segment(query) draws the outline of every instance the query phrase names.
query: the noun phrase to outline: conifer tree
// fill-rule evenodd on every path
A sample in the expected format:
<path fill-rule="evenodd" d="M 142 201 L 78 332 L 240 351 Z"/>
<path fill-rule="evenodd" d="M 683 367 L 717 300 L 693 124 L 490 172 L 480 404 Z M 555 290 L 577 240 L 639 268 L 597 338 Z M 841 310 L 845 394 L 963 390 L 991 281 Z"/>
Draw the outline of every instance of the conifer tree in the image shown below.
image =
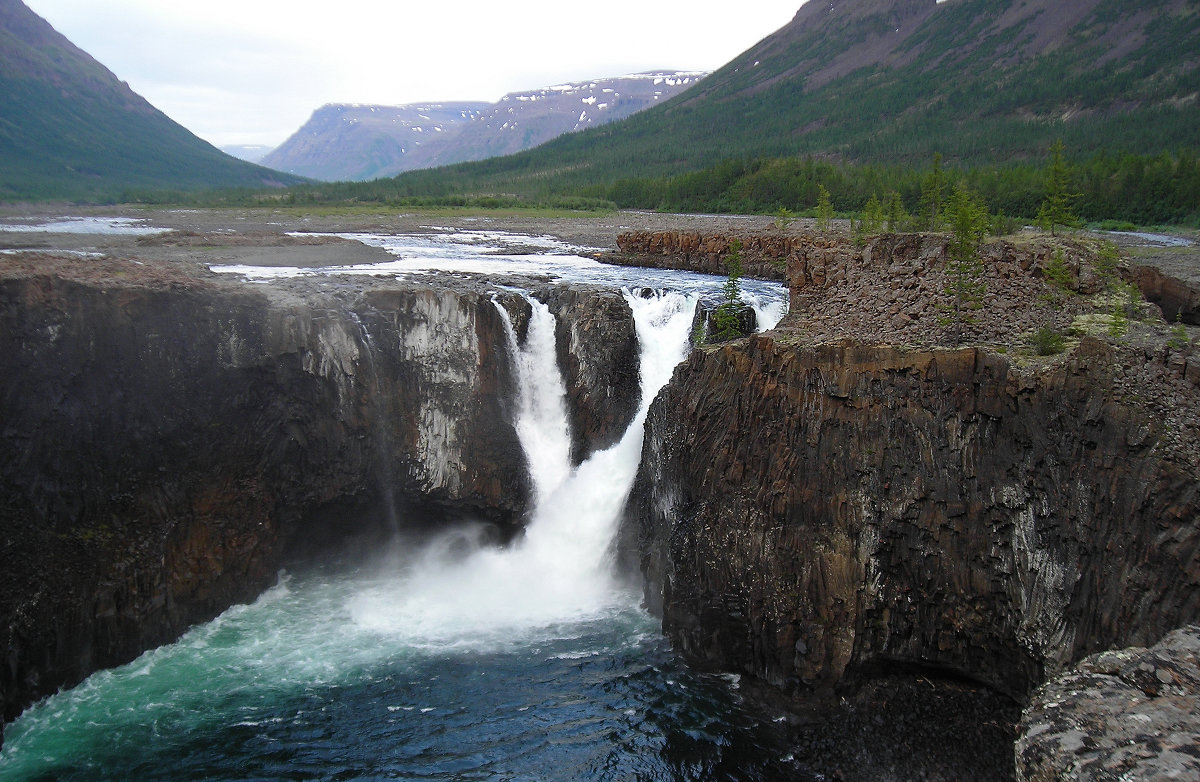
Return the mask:
<path fill-rule="evenodd" d="M 728 272 L 728 277 L 722 288 L 722 301 L 713 313 L 711 320 L 713 330 L 708 342 L 720 342 L 742 337 L 740 313 L 742 309 L 740 281 L 743 271 L 741 260 L 741 241 L 736 239 L 731 242 L 729 257 L 725 261 Z"/>
<path fill-rule="evenodd" d="M 949 278 L 946 291 L 953 299 L 950 309 L 950 320 L 959 324 L 974 322 L 973 313 L 981 308 L 986 289 L 983 277 L 984 270 L 979 254 L 979 247 L 990 228 L 990 217 L 987 209 L 967 188 L 965 184 L 958 184 L 946 205 L 946 213 L 952 233 L 948 246 L 946 270 Z"/>
<path fill-rule="evenodd" d="M 1045 173 L 1045 199 L 1039 209 L 1036 221 L 1044 230 L 1050 231 L 1052 235 L 1056 235 L 1056 227 L 1060 225 L 1069 228 L 1079 226 L 1079 221 L 1072 211 L 1072 202 L 1081 194 L 1069 192 L 1070 169 L 1063 156 L 1063 142 L 1059 138 L 1050 149 L 1051 157 Z"/>
<path fill-rule="evenodd" d="M 909 218 L 906 212 L 899 192 L 893 191 L 890 197 L 887 208 L 886 217 L 887 230 L 891 232 L 902 230 L 907 223 Z"/>
<path fill-rule="evenodd" d="M 941 229 L 943 221 L 943 206 L 946 186 L 945 177 L 942 167 L 942 157 L 940 153 L 935 153 L 931 168 L 927 173 L 922 183 L 919 210 L 919 227 L 924 230 L 936 231 Z"/>
<path fill-rule="evenodd" d="M 834 212 L 829 191 L 822 185 L 818 185 L 818 190 L 819 194 L 816 209 L 817 230 L 824 232 L 830 230 Z"/>

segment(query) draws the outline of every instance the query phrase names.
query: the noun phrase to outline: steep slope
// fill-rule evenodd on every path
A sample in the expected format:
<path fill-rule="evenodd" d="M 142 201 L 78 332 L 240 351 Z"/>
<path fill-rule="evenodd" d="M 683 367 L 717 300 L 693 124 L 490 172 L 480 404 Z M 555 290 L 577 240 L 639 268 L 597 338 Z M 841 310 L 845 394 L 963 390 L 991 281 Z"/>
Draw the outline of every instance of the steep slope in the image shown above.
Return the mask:
<path fill-rule="evenodd" d="M 491 105 L 480 102 L 453 102 L 441 104 L 413 104 L 401 106 L 388 106 L 353 104 L 330 104 L 317 109 L 305 124 L 282 144 L 263 158 L 263 164 L 276 169 L 320 180 L 331 181 L 363 180 L 392 175 L 412 167 L 404 163 L 427 145 L 436 144 L 459 125 L 478 116 Z"/>
<path fill-rule="evenodd" d="M 513 154 L 536 146 L 561 135 L 617 121 L 672 97 L 703 78 L 704 73 L 661 71 L 552 86 L 508 94 L 495 104 L 466 102 L 388 106 L 333 104 L 318 109 L 304 126 L 262 161 L 265 166 L 325 181 L 362 181 L 407 171 Z"/>
<path fill-rule="evenodd" d="M 863 162 L 926 162 L 939 150 L 950 162 L 997 163 L 1043 155 L 1053 139 L 1062 137 L 1073 155 L 1118 150 L 1153 153 L 1195 146 L 1200 109 L 1200 15 L 1187 0 L 945 0 L 809 0 L 787 25 L 678 98 L 617 125 L 562 139 L 503 163 L 450 172 L 466 188 L 502 188 L 519 193 L 532 187 L 568 189 L 633 176 L 662 175 L 698 169 L 732 157 L 810 155 Z M 423 187 L 419 176 L 401 181 Z M 545 171 L 560 172 L 547 184 Z"/>
<path fill-rule="evenodd" d="M 0 199 L 115 197 L 129 187 L 183 188 L 290 184 L 298 180 L 228 157 L 168 118 L 17 0 L 0 0 Z"/>

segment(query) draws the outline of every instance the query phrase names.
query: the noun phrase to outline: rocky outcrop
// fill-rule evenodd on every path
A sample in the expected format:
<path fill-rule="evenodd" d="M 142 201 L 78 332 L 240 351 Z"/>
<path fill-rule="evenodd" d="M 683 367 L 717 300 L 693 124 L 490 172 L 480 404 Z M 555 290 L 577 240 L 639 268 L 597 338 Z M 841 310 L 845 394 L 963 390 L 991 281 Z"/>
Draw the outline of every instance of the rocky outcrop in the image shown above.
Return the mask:
<path fill-rule="evenodd" d="M 599 259 L 612 264 L 683 270 L 724 276 L 729 272 L 726 263 L 735 242 L 740 243 L 741 262 L 746 276 L 781 281 L 786 280 L 786 260 L 811 239 L 807 236 L 787 236 L 780 234 L 741 234 L 638 230 L 619 234 L 617 238 L 618 252 L 604 255 Z"/>
<path fill-rule="evenodd" d="M 640 380 L 638 374 L 639 348 L 635 325 L 630 308 L 620 292 L 602 288 L 550 286 L 536 292 L 556 316 L 556 343 L 559 365 L 563 373 L 572 430 L 572 460 L 578 465 L 594 452 L 607 448 L 618 442 L 635 415 L 640 399 Z"/>
<path fill-rule="evenodd" d="M 1193 625 L 1173 632 L 1149 649 L 1140 647 L 1103 652 L 1086 658 L 1068 672 L 1047 683 L 1034 694 L 1022 718 L 1016 748 L 1017 778 L 1034 782 L 1050 782 L 1054 780 L 1167 779 L 1200 779 L 1200 760 L 1197 756 L 1197 737 L 1200 733 L 1200 716 L 1195 708 L 1200 696 L 1200 627 Z"/>
<path fill-rule="evenodd" d="M 1200 614 L 1200 489 L 1197 463 L 1180 463 L 1169 451 L 1165 422 L 1124 396 L 1117 381 L 1124 358 L 1099 340 L 1085 340 L 1069 360 L 1039 371 L 1020 371 L 1004 356 L 973 347 L 916 351 L 851 344 L 806 347 L 785 343 L 786 332 L 693 354 L 650 410 L 642 465 L 631 504 L 649 602 L 662 613 L 664 628 L 688 659 L 706 667 L 747 672 L 795 693 L 817 692 L 897 662 L 956 672 L 1020 697 L 1072 660 L 1102 648 L 1148 642 Z M 1176 377 L 1177 404 L 1200 410 L 1200 389 Z"/>
<path fill-rule="evenodd" d="M 514 534 L 525 518 L 530 491 L 527 466 L 512 423 L 515 376 L 497 299 L 513 312 L 529 306 L 522 296 L 464 280 L 435 285 L 378 280 L 317 284 L 301 281 L 254 286 L 136 262 L 24 256 L 6 259 L 0 286 L 0 448 L 0 694 L 7 719 L 33 700 L 175 637 L 186 627 L 260 593 L 287 561 L 362 537 L 468 517 L 493 522 L 505 536 Z M 602 340 L 591 340 L 575 385 L 593 417 L 618 418 L 626 385 L 603 374 L 624 366 L 625 354 Z M 613 334 L 631 328 L 629 313 L 598 294 L 581 294 L 571 305 L 593 314 L 567 327 Z"/>

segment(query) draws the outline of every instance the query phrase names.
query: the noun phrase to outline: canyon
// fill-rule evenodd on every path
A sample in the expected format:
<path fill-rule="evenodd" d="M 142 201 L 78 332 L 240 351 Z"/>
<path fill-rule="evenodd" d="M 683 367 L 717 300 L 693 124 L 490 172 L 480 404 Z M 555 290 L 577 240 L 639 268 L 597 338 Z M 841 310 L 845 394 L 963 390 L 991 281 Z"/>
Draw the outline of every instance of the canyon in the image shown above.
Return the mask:
<path fill-rule="evenodd" d="M 737 237 L 748 266 L 789 280 L 792 311 L 775 330 L 719 346 L 696 346 L 650 409 L 638 474 L 615 552 L 680 654 L 698 669 L 745 674 L 796 701 L 821 704 L 892 673 L 970 681 L 1030 704 L 1082 659 L 1112 649 L 1149 646 L 1200 616 L 1200 457 L 1200 359 L 1189 342 L 1176 342 L 1154 304 L 1141 304 L 1126 333 L 1110 337 L 1107 318 L 1113 302 L 1091 241 L 1011 240 L 986 244 L 988 301 L 974 323 L 946 323 L 945 237 L 885 234 L 858 245 L 847 234 L 649 231 L 617 238 L 613 260 L 718 272 Z M 531 317 L 525 289 L 553 311 L 576 464 L 617 441 L 638 407 L 636 343 L 629 306 L 618 291 L 528 278 L 484 279 L 467 275 L 338 277 L 333 285 L 298 279 L 249 284 L 184 261 L 167 244 L 191 245 L 187 252 L 330 259 L 363 252 L 355 243 L 231 237 L 214 233 L 144 240 L 95 259 L 34 249 L 0 257 L 0 347 L 8 369 L 0 386 L 5 458 L 2 467 L 3 615 L 0 687 L 8 720 L 37 698 L 122 662 L 263 591 L 287 563 L 375 544 L 416 518 L 433 528 L 461 519 L 484 519 L 497 542 L 520 537 L 533 492 L 509 407 L 517 380 L 498 303 L 521 338 Z M 1068 336 L 1064 353 L 1039 357 L 1025 340 L 1041 324 Z M 1046 276 L 1058 252 L 1070 278 L 1056 287 Z M 1046 753 L 1021 745 L 1031 779 Z"/>
<path fill-rule="evenodd" d="M 3 561 L 3 665 L 0 676 L 6 720 L 35 699 L 77 682 L 93 670 L 118 665 L 266 589 L 286 562 L 327 552 L 358 536 L 377 541 L 411 518 L 432 526 L 466 518 L 490 521 L 499 540 L 517 535 L 529 506 L 529 474 L 507 406 L 515 384 L 497 301 L 520 330 L 529 319 L 528 300 L 482 282 L 343 285 L 332 298 L 311 284 L 250 286 L 191 269 L 149 268 L 131 259 L 85 260 L 34 254 L 2 260 L 0 351 L 7 357 L 3 393 Z M 558 318 L 571 415 L 579 420 L 574 452 L 578 462 L 625 429 L 638 401 L 632 323 L 626 302 L 613 290 L 576 288 L 542 293 Z"/>

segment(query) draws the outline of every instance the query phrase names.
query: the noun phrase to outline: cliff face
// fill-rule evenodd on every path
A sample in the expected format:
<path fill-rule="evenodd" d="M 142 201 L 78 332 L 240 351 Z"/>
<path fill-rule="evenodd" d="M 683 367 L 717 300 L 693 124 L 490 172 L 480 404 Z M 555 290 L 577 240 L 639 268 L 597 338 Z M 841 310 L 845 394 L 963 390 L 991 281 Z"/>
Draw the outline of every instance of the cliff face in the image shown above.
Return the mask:
<path fill-rule="evenodd" d="M 1200 564 L 1193 555 L 1200 540 L 1200 495 L 1194 467 L 1163 459 L 1161 422 L 1122 400 L 1113 385 L 1114 352 L 1097 340 L 1086 340 L 1067 363 L 1037 373 L 1017 372 L 1006 358 L 975 349 L 909 351 L 852 344 L 804 348 L 761 336 L 713 352 L 695 352 L 651 408 L 642 467 L 632 500 L 649 600 L 661 610 L 666 631 L 690 660 L 708 667 L 744 671 L 796 692 L 820 690 L 895 662 L 957 671 L 1019 697 L 1069 661 L 1101 648 L 1149 642 L 1200 613 Z"/>
<path fill-rule="evenodd" d="M 946 239 L 936 235 L 882 235 L 857 246 L 836 236 L 800 235 L 757 244 L 786 259 L 792 309 L 776 332 L 693 354 L 651 409 L 642 463 L 621 551 L 639 553 L 648 602 L 663 615 L 664 628 L 690 660 L 706 667 L 744 671 L 796 693 L 821 691 L 895 664 L 925 666 L 965 675 L 1020 698 L 1068 662 L 1112 645 L 1146 644 L 1200 613 L 1200 544 L 1199 365 L 1191 347 L 1169 341 L 1166 325 L 1152 307 L 1133 307 L 1128 330 L 1114 319 L 1110 272 L 1087 242 L 994 242 L 981 247 L 983 300 L 965 313 L 949 292 Z M 1035 357 L 1030 335 L 1039 329 L 1058 335 L 1068 352 L 1055 360 Z M 678 249 L 663 256 L 678 264 L 696 263 Z"/>
<path fill-rule="evenodd" d="M 40 258 L 0 278 L 0 350 L 6 368 L 0 383 L 0 557 L 0 696 L 8 719 L 30 702 L 102 667 L 120 664 L 237 602 L 253 599 L 291 558 L 324 550 L 349 538 L 466 517 L 493 521 L 507 537 L 522 524 L 530 493 L 525 460 L 512 423 L 515 376 L 496 299 L 518 315 L 530 305 L 521 297 L 465 281 L 441 288 L 379 281 L 321 289 L 303 282 L 256 286 L 222 283 L 118 261 L 63 262 Z M 622 385 L 603 374 L 621 363 L 593 347 L 590 355 L 574 356 L 572 388 L 578 398 L 602 397 L 613 408 L 604 413 L 618 426 Z M 581 294 L 578 304 L 592 312 L 592 328 L 631 329 L 629 311 Z"/>
<path fill-rule="evenodd" d="M 668 231 L 650 231 L 640 230 L 621 233 L 617 238 L 618 253 L 609 254 L 603 261 L 620 265 L 631 265 L 684 270 L 724 276 L 728 271 L 726 263 L 735 241 L 740 243 L 743 268 L 747 276 L 782 281 L 786 280 L 786 261 L 789 256 L 812 244 L 812 237 L 775 234 L 736 234 Z"/>

